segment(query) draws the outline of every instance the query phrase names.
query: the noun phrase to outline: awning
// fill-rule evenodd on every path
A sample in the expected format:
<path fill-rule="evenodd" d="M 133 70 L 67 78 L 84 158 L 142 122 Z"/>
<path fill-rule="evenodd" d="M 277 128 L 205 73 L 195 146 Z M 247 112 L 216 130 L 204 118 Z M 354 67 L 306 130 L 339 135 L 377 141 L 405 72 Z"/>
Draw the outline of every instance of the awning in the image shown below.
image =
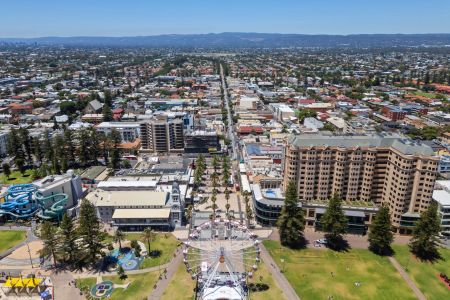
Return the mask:
<path fill-rule="evenodd" d="M 349 210 L 345 210 L 344 208 L 344 214 L 347 216 L 356 217 L 360 217 L 365 218 L 365 213 L 361 211 Z"/>
<path fill-rule="evenodd" d="M 365 217 L 365 213 L 361 211 L 351 210 L 349 210 L 343 209 L 345 216 L 358 217 L 366 218 Z M 326 210 L 326 208 L 315 208 L 316 215 L 317 214 L 324 214 Z"/>

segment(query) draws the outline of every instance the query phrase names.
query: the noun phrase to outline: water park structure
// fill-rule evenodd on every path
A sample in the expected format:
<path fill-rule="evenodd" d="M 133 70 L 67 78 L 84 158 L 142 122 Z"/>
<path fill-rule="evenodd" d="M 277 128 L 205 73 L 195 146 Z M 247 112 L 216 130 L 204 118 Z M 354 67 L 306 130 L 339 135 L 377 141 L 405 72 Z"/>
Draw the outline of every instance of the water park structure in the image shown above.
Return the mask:
<path fill-rule="evenodd" d="M 2 216 L 13 219 L 29 219 L 35 216 L 44 220 L 59 220 L 68 208 L 73 207 L 82 194 L 81 185 L 81 180 L 76 176 L 71 173 L 57 176 L 49 176 L 37 182 L 28 184 L 17 184 L 9 186 L 4 197 L 4 202 L 0 203 L 0 218 Z"/>

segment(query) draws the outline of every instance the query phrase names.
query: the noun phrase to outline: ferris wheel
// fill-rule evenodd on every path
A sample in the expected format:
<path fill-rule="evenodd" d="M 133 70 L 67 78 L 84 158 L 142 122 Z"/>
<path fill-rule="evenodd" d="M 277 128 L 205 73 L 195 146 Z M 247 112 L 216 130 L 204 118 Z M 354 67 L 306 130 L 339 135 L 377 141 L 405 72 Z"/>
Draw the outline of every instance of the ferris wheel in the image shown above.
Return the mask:
<path fill-rule="evenodd" d="M 197 281 L 196 294 L 196 299 L 201 300 L 234 299 L 235 300 L 248 299 L 247 279 L 252 277 L 257 268 L 260 261 L 260 251 L 259 242 L 254 234 L 238 222 L 226 219 L 217 219 L 213 221 L 208 221 L 194 228 L 189 235 L 189 240 L 184 243 L 183 254 L 183 260 L 187 270 L 191 274 L 192 278 Z"/>

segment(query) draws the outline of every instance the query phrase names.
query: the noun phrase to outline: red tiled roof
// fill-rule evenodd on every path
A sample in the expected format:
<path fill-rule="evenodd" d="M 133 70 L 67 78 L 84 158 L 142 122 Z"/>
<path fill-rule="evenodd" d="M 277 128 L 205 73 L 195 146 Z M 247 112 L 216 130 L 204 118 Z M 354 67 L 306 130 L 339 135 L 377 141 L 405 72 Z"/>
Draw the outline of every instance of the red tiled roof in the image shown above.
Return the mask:
<path fill-rule="evenodd" d="M 257 126 L 241 126 L 238 128 L 238 132 L 241 133 L 251 133 L 253 132 L 258 133 L 262 133 L 263 131 L 263 129 L 261 127 Z"/>
<path fill-rule="evenodd" d="M 311 99 L 300 99 L 298 103 L 301 104 L 311 104 L 315 103 L 315 100 Z"/>

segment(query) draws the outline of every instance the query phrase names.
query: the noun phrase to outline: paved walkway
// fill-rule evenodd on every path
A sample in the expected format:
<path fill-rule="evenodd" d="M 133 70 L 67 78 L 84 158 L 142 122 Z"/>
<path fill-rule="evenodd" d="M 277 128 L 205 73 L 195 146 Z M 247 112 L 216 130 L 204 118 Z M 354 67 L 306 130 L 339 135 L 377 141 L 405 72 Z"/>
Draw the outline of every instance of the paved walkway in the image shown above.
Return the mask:
<path fill-rule="evenodd" d="M 81 300 L 85 299 L 84 296 L 80 295 L 80 290 L 75 287 L 73 275 L 69 272 L 54 272 L 51 276 L 54 287 L 54 291 L 55 295 L 54 299 L 64 299 L 77 300 Z"/>
<path fill-rule="evenodd" d="M 164 292 L 168 286 L 172 278 L 177 271 L 178 268 L 183 259 L 180 248 L 178 248 L 176 253 L 177 253 L 176 257 L 169 263 L 166 269 L 167 273 L 163 276 L 161 278 L 156 284 L 157 288 L 152 290 L 151 294 L 148 296 L 148 300 L 154 300 L 161 299 L 162 296 Z"/>
<path fill-rule="evenodd" d="M 271 274 L 278 285 L 285 295 L 287 299 L 292 300 L 300 300 L 299 296 L 297 295 L 295 291 L 285 277 L 280 271 L 275 262 L 266 249 L 263 244 L 260 244 L 261 254 L 261 258 L 266 264 Z"/>
<path fill-rule="evenodd" d="M 404 280 L 409 286 L 413 291 L 417 298 L 421 300 L 425 300 L 427 299 L 425 296 L 419 289 L 406 272 L 396 259 L 393 257 L 388 257 L 388 258 L 391 263 L 400 274 Z"/>
<path fill-rule="evenodd" d="M 75 279 L 83 278 L 91 278 L 99 276 L 112 276 L 117 275 L 117 271 L 106 272 L 88 271 L 84 271 L 79 273 L 73 272 L 72 273 Z M 135 274 L 141 274 L 150 272 L 154 271 L 163 270 L 166 268 L 168 268 L 171 263 L 170 261 L 169 263 L 158 266 L 143 269 L 126 271 L 127 276 L 128 275 Z"/>

